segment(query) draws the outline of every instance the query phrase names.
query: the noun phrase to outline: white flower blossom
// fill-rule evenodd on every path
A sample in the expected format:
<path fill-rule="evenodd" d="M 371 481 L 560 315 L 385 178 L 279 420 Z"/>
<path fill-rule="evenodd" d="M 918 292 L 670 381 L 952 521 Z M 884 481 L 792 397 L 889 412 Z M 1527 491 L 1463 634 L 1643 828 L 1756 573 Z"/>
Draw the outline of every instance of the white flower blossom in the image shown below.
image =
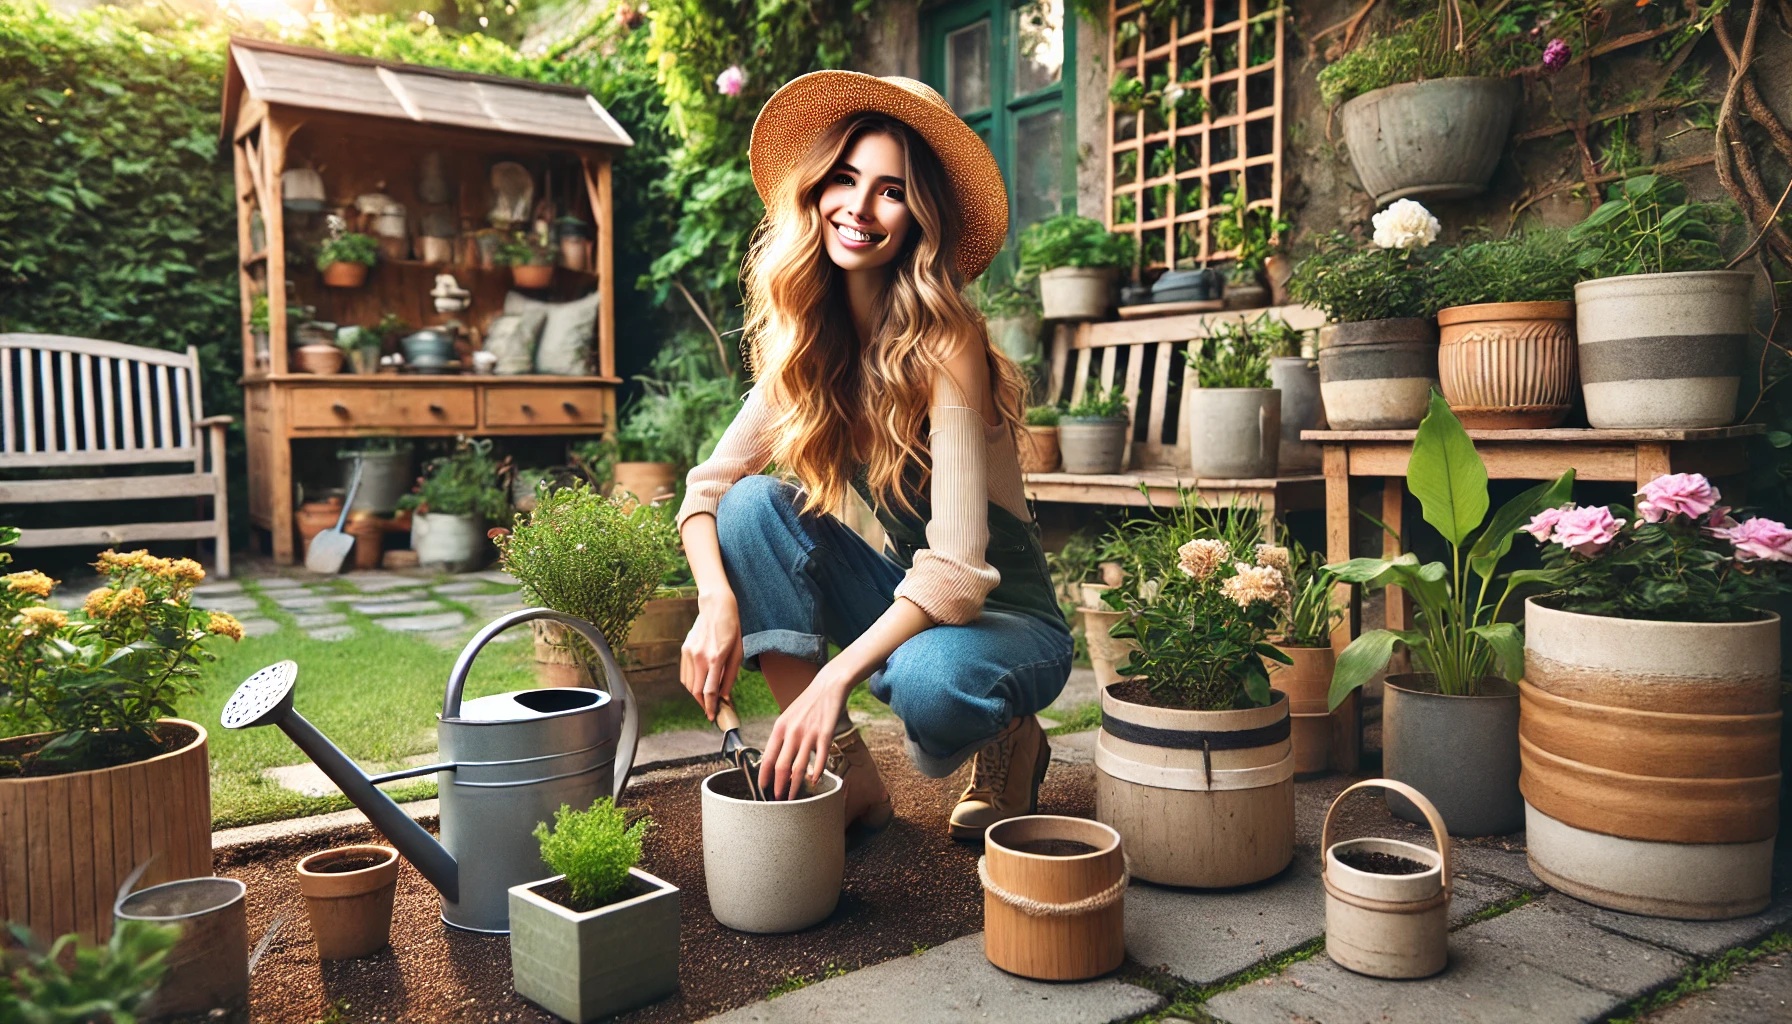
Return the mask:
<path fill-rule="evenodd" d="M 1376 246 L 1386 249 L 1412 249 L 1426 247 L 1436 240 L 1441 226 L 1438 220 L 1421 204 L 1409 199 L 1399 199 L 1371 219 L 1374 227 L 1373 241 Z"/>

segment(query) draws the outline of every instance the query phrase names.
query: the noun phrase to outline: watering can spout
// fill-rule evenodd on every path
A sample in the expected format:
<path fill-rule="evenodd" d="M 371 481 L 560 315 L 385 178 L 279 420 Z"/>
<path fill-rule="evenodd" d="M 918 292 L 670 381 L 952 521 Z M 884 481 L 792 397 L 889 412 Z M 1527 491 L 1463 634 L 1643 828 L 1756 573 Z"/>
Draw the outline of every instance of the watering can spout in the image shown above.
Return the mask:
<path fill-rule="evenodd" d="M 276 725 L 327 775 L 369 820 L 448 902 L 459 900 L 459 870 L 455 859 L 426 831 L 375 785 L 375 781 L 292 707 L 292 690 L 297 678 L 297 663 L 284 661 L 256 672 L 237 689 L 221 713 L 221 725 L 228 730 Z M 401 777 L 446 769 L 450 766 L 431 766 L 382 778 Z"/>

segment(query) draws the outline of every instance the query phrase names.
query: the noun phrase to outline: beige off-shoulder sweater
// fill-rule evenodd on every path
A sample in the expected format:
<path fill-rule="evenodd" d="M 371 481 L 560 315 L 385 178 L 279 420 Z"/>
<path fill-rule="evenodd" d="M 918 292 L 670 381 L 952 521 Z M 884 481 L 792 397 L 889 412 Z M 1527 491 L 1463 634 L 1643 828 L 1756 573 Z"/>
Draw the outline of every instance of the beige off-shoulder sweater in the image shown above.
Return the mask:
<path fill-rule="evenodd" d="M 985 599 L 1001 580 L 998 572 L 987 560 L 989 503 L 995 503 L 1024 521 L 1030 521 L 1014 439 L 1004 426 L 989 426 L 943 374 L 935 387 L 929 415 L 933 468 L 929 486 L 932 517 L 926 525 L 927 547 L 916 552 L 910 568 L 894 594 L 909 599 L 939 624 L 965 624 L 980 615 Z M 740 478 L 763 471 L 769 462 L 775 413 L 756 385 L 745 397 L 742 407 L 709 459 L 688 472 L 686 496 L 676 517 L 680 528 L 691 515 L 715 512 L 726 491 Z"/>

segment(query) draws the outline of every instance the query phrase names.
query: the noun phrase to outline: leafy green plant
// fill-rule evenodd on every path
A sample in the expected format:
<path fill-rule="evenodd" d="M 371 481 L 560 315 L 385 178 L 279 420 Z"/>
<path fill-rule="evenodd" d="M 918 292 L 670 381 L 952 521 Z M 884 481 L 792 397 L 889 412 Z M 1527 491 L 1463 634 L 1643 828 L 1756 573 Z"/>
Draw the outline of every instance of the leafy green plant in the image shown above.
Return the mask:
<path fill-rule="evenodd" d="M 1023 280 L 1036 276 L 1043 271 L 1065 267 L 1129 267 L 1133 260 L 1133 242 L 1129 236 L 1109 232 L 1099 221 L 1073 214 L 1061 214 L 1030 225 L 1021 233 L 1018 244 L 1019 263 Z"/>
<path fill-rule="evenodd" d="M 1253 273 L 1263 270 L 1267 257 L 1274 254 L 1278 237 L 1292 226 L 1268 207 L 1249 206 L 1242 191 L 1235 188 L 1227 191 L 1222 198 L 1222 212 L 1212 223 L 1213 241 L 1218 250 L 1234 250 L 1237 267 Z"/>
<path fill-rule="evenodd" d="M 1519 529 L 1540 511 L 1566 502 L 1575 476 L 1573 471 L 1520 493 L 1489 518 L 1488 472 L 1470 438 L 1441 396 L 1433 391 L 1428 411 L 1416 432 L 1407 472 L 1408 487 L 1419 500 L 1425 521 L 1441 533 L 1450 550 L 1449 562 L 1420 563 L 1410 551 L 1394 559 L 1359 558 L 1325 567 L 1340 581 L 1375 588 L 1397 585 L 1415 601 L 1416 629 L 1370 630 L 1358 636 L 1338 658 L 1329 697 L 1332 709 L 1386 666 L 1399 645 L 1408 649 L 1418 670 L 1432 676 L 1439 693 L 1447 695 L 1475 695 L 1490 673 L 1512 681 L 1523 672 L 1523 637 L 1518 625 L 1501 619 L 1502 610 L 1515 589 L 1529 580 L 1523 572 L 1508 575 L 1497 600 L 1489 600 L 1490 592 L 1500 580 L 1498 565 L 1509 552 Z"/>
<path fill-rule="evenodd" d="M 1146 105 L 1146 83 L 1129 70 L 1122 70 L 1116 74 L 1109 91 L 1109 102 L 1117 110 L 1123 112 L 1137 112 Z"/>
<path fill-rule="evenodd" d="M 1325 569 L 1325 560 L 1320 553 L 1308 551 L 1298 543 L 1290 543 L 1291 597 L 1287 618 L 1280 642 L 1291 646 L 1316 647 L 1329 645 L 1331 632 L 1344 613 L 1335 603 L 1333 592 L 1337 580 Z"/>
<path fill-rule="evenodd" d="M 1299 302 L 1321 309 L 1332 323 L 1359 322 L 1382 319 L 1433 316 L 1437 310 L 1428 285 L 1432 249 L 1364 247 L 1343 233 L 1334 233 L 1319 240 L 1314 250 L 1298 262 L 1288 284 L 1289 292 Z"/>
<path fill-rule="evenodd" d="M 378 261 L 378 242 L 372 236 L 354 232 L 349 232 L 323 242 L 316 260 L 317 269 L 321 271 L 336 263 L 356 264 L 371 267 Z"/>
<path fill-rule="evenodd" d="M 1062 599 L 1074 601 L 1076 586 L 1093 578 L 1101 558 L 1100 546 L 1093 535 L 1085 530 L 1079 530 L 1068 537 L 1063 546 L 1056 551 L 1046 553 L 1046 559 L 1054 584 Z"/>
<path fill-rule="evenodd" d="M 499 266 L 540 266 L 553 264 L 557 256 L 557 248 L 547 239 L 529 232 L 516 232 L 499 245 L 493 257 L 494 263 Z"/>
<path fill-rule="evenodd" d="M 63 935 L 47 950 L 42 950 L 28 929 L 16 923 L 8 926 L 17 948 L 5 955 L 5 982 L 0 982 L 0 1021 L 22 1024 L 81 1024 L 98 1021 L 133 1024 L 141 1007 L 153 994 L 169 968 L 168 955 L 180 936 L 179 926 L 129 919 L 119 922 L 106 946 L 79 945 L 76 934 Z"/>
<path fill-rule="evenodd" d="M 1571 301 L 1579 273 L 1574 246 L 1561 229 L 1537 229 L 1499 239 L 1470 242 L 1441 251 L 1430 267 L 1430 304 L 1439 309 L 1477 304 L 1542 301 Z"/>
<path fill-rule="evenodd" d="M 1684 183 L 1662 175 L 1642 175 L 1616 183 L 1608 189 L 1606 201 L 1567 233 L 1570 240 L 1582 246 L 1577 258 L 1583 278 L 1592 279 L 1637 274 L 1717 270 L 1726 266 L 1725 245 L 1730 229 L 1742 219 L 1733 201 L 1689 202 Z"/>
<path fill-rule="evenodd" d="M 552 831 L 546 822 L 539 823 L 532 834 L 539 844 L 542 859 L 554 873 L 564 875 L 574 911 L 589 911 L 612 901 L 622 890 L 632 869 L 639 863 L 646 834 L 655 826 L 651 818 L 643 815 L 630 822 L 627 813 L 606 796 L 595 801 L 587 811 L 574 811 L 564 803 L 556 813 Z"/>
<path fill-rule="evenodd" d="M 1194 370 L 1201 388 L 1270 388 L 1269 357 L 1280 336 L 1280 330 L 1272 325 L 1282 323 L 1265 312 L 1249 323 L 1241 320 L 1222 320 L 1213 324 L 1207 337 L 1201 339 L 1184 354 L 1189 366 Z"/>
<path fill-rule="evenodd" d="M 1101 419 L 1105 420 L 1124 419 L 1128 413 L 1128 406 L 1122 386 L 1115 385 L 1105 394 L 1099 386 L 1091 386 L 1086 389 L 1082 398 L 1062 413 L 1064 419 Z"/>
<path fill-rule="evenodd" d="M 1317 74 L 1322 102 L 1333 107 L 1363 93 L 1401 83 L 1460 76 L 1497 76 L 1540 62 L 1544 39 L 1522 30 L 1521 12 L 1534 21 L 1545 10 L 1515 11 L 1503 0 L 1477 4 L 1446 0 L 1444 5 L 1430 4 L 1433 9 L 1368 38 L 1356 48 L 1326 66 Z M 1568 36 L 1580 22 L 1580 12 L 1572 5 L 1559 10 L 1550 5 L 1550 35 Z M 1443 5 L 1453 12 L 1449 22 L 1439 18 L 1437 11 Z M 1453 22 L 1460 25 L 1460 31 L 1446 27 Z"/>
<path fill-rule="evenodd" d="M 1039 427 L 1054 427 L 1059 425 L 1063 410 L 1055 405 L 1040 405 L 1027 408 L 1023 415 L 1023 421 L 1026 426 Z"/>
<path fill-rule="evenodd" d="M 500 485 L 500 463 L 491 456 L 492 442 L 461 437 L 450 455 L 430 461 L 425 467 L 423 476 L 412 492 L 401 497 L 398 507 L 439 515 L 477 517 L 489 523 L 502 521 L 509 509 L 507 491 Z"/>
<path fill-rule="evenodd" d="M 1037 294 L 1033 289 L 1022 287 L 1011 279 L 1004 280 L 994 273 L 987 273 L 967 287 L 970 297 L 987 319 L 1024 317 L 1030 314 L 1036 316 L 1041 312 Z"/>

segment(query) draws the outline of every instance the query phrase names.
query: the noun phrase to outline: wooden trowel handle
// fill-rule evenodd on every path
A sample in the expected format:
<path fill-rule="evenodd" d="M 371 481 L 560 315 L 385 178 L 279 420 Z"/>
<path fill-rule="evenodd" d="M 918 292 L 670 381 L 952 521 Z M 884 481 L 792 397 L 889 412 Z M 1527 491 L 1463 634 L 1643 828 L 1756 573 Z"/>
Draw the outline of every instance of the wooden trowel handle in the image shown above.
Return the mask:
<path fill-rule="evenodd" d="M 725 733 L 740 729 L 740 720 L 730 697 L 725 697 L 721 699 L 715 719 L 718 728 Z"/>

